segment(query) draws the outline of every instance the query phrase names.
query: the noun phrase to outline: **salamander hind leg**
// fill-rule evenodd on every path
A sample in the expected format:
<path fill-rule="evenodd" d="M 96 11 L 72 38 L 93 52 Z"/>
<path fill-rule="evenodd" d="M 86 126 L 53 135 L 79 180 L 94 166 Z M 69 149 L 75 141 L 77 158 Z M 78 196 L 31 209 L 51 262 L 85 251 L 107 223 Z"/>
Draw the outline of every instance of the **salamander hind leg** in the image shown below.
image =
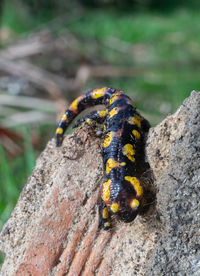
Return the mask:
<path fill-rule="evenodd" d="M 74 128 L 78 127 L 82 125 L 82 126 L 86 124 L 88 125 L 95 126 L 98 122 L 98 124 L 102 124 L 105 120 L 107 115 L 107 110 L 102 110 L 100 111 L 94 111 L 90 113 L 84 117 L 78 120 L 77 121 L 73 126 L 73 128 Z"/>

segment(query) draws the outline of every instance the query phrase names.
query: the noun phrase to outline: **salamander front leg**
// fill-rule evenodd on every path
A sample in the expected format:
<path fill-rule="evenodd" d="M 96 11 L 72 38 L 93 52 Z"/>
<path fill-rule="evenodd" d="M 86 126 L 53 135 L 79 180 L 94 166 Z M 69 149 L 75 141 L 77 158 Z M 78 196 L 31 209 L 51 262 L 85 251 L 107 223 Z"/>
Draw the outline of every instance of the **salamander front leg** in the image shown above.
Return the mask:
<path fill-rule="evenodd" d="M 99 228 L 103 228 L 105 230 L 109 230 L 111 227 L 111 218 L 108 208 L 105 203 L 104 203 L 102 199 L 101 200 L 101 201 L 99 205 L 99 222 L 98 226 Z"/>

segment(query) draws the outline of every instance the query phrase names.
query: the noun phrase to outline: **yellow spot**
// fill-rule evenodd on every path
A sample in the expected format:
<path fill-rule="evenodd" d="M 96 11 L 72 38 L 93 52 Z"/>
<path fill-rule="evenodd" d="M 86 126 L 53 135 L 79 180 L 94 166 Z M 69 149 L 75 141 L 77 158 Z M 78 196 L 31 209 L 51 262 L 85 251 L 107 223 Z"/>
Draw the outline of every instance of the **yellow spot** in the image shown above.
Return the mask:
<path fill-rule="evenodd" d="M 132 132 L 134 136 L 138 139 L 140 139 L 141 135 L 140 134 L 137 130 L 133 130 Z"/>
<path fill-rule="evenodd" d="M 106 167 L 106 173 L 109 174 L 112 168 L 115 168 L 121 166 L 119 165 L 124 166 L 127 164 L 124 162 L 122 162 L 120 163 L 116 161 L 112 158 L 110 158 L 107 160 Z"/>
<path fill-rule="evenodd" d="M 63 129 L 61 128 L 57 128 L 56 133 L 57 134 L 62 134 L 63 133 Z"/>
<path fill-rule="evenodd" d="M 109 216 L 107 207 L 106 206 L 103 210 L 102 215 L 103 219 L 107 219 L 108 217 Z"/>
<path fill-rule="evenodd" d="M 79 100 L 77 99 L 75 99 L 71 104 L 72 109 L 76 111 L 78 108 Z"/>
<path fill-rule="evenodd" d="M 116 213 L 119 209 L 119 204 L 117 203 L 113 203 L 110 208 L 112 209 L 110 210 L 114 213 Z"/>
<path fill-rule="evenodd" d="M 138 200 L 137 199 L 133 199 L 130 203 L 130 207 L 134 209 L 134 208 L 138 208 L 140 204 Z"/>
<path fill-rule="evenodd" d="M 130 124 L 134 124 L 138 126 L 139 127 L 141 127 L 141 120 L 142 118 L 138 115 L 133 116 L 135 117 L 130 117 L 128 121 Z"/>
<path fill-rule="evenodd" d="M 106 88 L 104 86 L 103 88 L 96 90 L 94 90 L 91 94 L 92 98 L 96 99 L 101 97 L 104 96 L 105 92 L 106 92 Z"/>
<path fill-rule="evenodd" d="M 63 121 L 65 121 L 67 118 L 66 114 L 64 114 L 61 119 Z"/>
<path fill-rule="evenodd" d="M 110 227 L 110 222 L 108 221 L 104 223 L 104 227 Z"/>
<path fill-rule="evenodd" d="M 106 135 L 105 139 L 104 140 L 104 148 L 109 146 L 112 140 L 113 134 L 113 132 L 108 132 Z"/>
<path fill-rule="evenodd" d="M 98 115 L 101 117 L 105 117 L 107 114 L 107 110 L 100 110 L 102 111 L 98 111 Z"/>
<path fill-rule="evenodd" d="M 118 100 L 119 99 L 119 95 L 118 94 L 114 94 L 111 98 L 109 102 L 110 105 L 112 105 L 114 101 Z"/>
<path fill-rule="evenodd" d="M 134 188 L 136 192 L 136 194 L 139 198 L 140 197 L 143 195 L 143 188 L 141 184 L 140 183 L 140 182 L 136 177 L 126 176 L 125 179 L 126 180 L 130 182 Z"/>
<path fill-rule="evenodd" d="M 119 163 L 114 160 L 113 158 L 109 158 L 107 161 L 106 168 L 106 173 L 109 174 L 110 170 L 113 168 L 117 167 Z"/>
<path fill-rule="evenodd" d="M 87 124 L 93 124 L 95 122 L 91 119 L 87 118 L 86 121 Z"/>
<path fill-rule="evenodd" d="M 118 114 L 118 108 L 116 107 L 112 109 L 109 113 L 109 118 L 111 118 L 117 114 Z"/>
<path fill-rule="evenodd" d="M 133 162 L 135 161 L 135 160 L 134 156 L 135 152 L 132 145 L 131 144 L 127 144 L 123 147 L 122 151 L 125 156 L 127 156 L 127 158 Z"/>
<path fill-rule="evenodd" d="M 102 198 L 104 202 L 108 200 L 109 200 L 110 196 L 110 190 L 111 180 L 109 179 L 108 181 L 103 184 L 102 197 Z"/>

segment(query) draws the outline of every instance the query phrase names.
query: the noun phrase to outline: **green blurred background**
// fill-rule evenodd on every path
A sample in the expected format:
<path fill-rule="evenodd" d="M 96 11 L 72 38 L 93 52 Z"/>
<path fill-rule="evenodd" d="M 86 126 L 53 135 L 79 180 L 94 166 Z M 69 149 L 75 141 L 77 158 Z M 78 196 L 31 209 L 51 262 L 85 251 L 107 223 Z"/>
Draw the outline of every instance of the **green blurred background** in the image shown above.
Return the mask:
<path fill-rule="evenodd" d="M 0 2 L 0 140 L 0 229 L 8 218 L 17 201 L 18 196 L 34 166 L 36 158 L 44 148 L 47 141 L 54 136 L 56 122 L 68 103 L 85 90 L 105 86 L 110 86 L 121 89 L 131 96 L 140 111 L 154 126 L 169 114 L 174 112 L 192 90 L 200 90 L 200 82 L 199 74 L 200 64 L 200 2 L 196 0 L 185 1 L 181 0 L 83 0 L 72 1 L 60 0 L 9 0 Z"/>

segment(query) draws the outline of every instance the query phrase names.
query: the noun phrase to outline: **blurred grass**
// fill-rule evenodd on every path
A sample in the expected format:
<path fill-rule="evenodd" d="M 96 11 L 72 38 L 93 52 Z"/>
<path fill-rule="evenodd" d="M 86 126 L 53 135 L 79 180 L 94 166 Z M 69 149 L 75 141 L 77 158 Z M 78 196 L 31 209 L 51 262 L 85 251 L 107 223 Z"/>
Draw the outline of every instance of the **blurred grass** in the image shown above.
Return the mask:
<path fill-rule="evenodd" d="M 9 216 L 17 201 L 20 192 L 26 182 L 27 177 L 31 174 L 35 164 L 35 156 L 34 152 L 30 138 L 30 131 L 28 127 L 24 127 L 19 130 L 24 139 L 24 156 L 18 156 L 17 158 L 9 160 L 1 144 L 0 147 L 0 181 L 1 185 L 0 202 L 0 228 L 1 228 Z"/>
<path fill-rule="evenodd" d="M 200 84 L 199 72 L 200 66 L 200 11 L 189 10 L 181 9 L 166 13 L 160 13 L 143 11 L 137 11 L 133 13 L 128 12 L 124 13 L 113 9 L 101 10 L 99 9 L 85 10 L 83 16 L 69 25 L 67 27 L 72 33 L 84 39 L 87 43 L 83 44 L 83 48 L 87 51 L 90 44 L 90 39 L 97 41 L 98 48 L 97 51 L 103 58 L 106 64 L 134 66 L 142 73 L 132 77 L 98 80 L 91 80 L 83 90 L 87 88 L 96 87 L 103 85 L 112 86 L 124 90 L 133 98 L 136 105 L 150 121 L 153 126 L 164 118 L 168 113 L 172 113 L 190 93 L 192 89 L 200 90 Z M 0 199 L 0 229 L 9 217 L 11 211 L 16 203 L 19 193 L 26 182 L 27 178 L 31 173 L 35 163 L 35 153 L 31 141 L 30 129 L 26 127 L 17 131 L 23 133 L 25 150 L 23 156 L 20 156 L 13 160 L 8 160 L 4 149 L 0 145 L 0 184 L 1 188 Z M 19 2 L 5 1 L 5 5 L 1 20 L 3 27 L 8 27 L 16 34 L 27 34 L 51 18 L 48 12 L 42 17 L 36 14 L 31 14 L 31 11 L 22 6 L 15 6 Z M 110 37 L 118 38 L 115 46 L 122 42 L 127 46 L 127 52 L 113 50 L 112 47 L 108 47 Z M 60 26 L 56 32 L 61 32 L 65 30 L 66 26 Z M 51 125 L 49 133 L 53 133 Z M 42 135 L 49 138 L 48 135 Z M 44 131 L 48 132 L 48 128 Z"/>
<path fill-rule="evenodd" d="M 115 79 L 108 82 L 108 84 L 125 90 L 130 94 L 132 90 L 141 100 L 140 103 L 145 102 L 145 97 L 151 100 L 168 102 L 171 106 L 168 112 L 174 112 L 177 108 L 193 89 L 200 90 L 199 70 L 200 66 L 200 23 L 199 18 L 200 14 L 199 10 L 195 11 L 182 9 L 176 10 L 171 13 L 140 12 L 136 13 L 128 13 L 124 14 L 119 12 L 95 10 L 89 12 L 80 20 L 69 26 L 70 30 L 77 34 L 86 38 L 93 37 L 101 44 L 110 36 L 114 37 L 133 46 L 133 50 L 123 60 L 123 64 L 133 65 L 137 68 L 142 70 L 141 74 L 135 77 L 127 79 Z M 113 64 L 122 64 L 122 57 L 118 54 L 114 54 L 104 47 L 101 50 L 107 61 Z M 152 113 L 157 106 L 153 106 L 152 109 L 145 104 L 145 109 L 147 108 Z"/>
<path fill-rule="evenodd" d="M 14 32 L 17 34 L 22 34 L 31 31 L 38 26 L 52 19 L 52 14 L 50 14 L 47 9 L 45 15 L 41 15 L 39 10 L 35 13 L 33 14 L 31 10 L 25 5 L 22 5 L 22 2 L 18 1 L 5 0 L 4 4 L 3 11 L 1 18 L 1 25 L 9 28 Z"/>
<path fill-rule="evenodd" d="M 0 186 L 1 190 L 0 197 L 0 230 L 4 224 L 8 219 L 17 201 L 19 194 L 23 187 L 26 182 L 27 177 L 31 174 L 35 164 L 35 156 L 31 141 L 30 131 L 28 127 L 24 127 L 19 130 L 23 136 L 24 140 L 24 155 L 11 160 L 8 159 L 4 150 L 0 143 Z M 2 252 L 0 252 L 0 264 L 2 264 L 5 257 L 5 254 Z"/>

